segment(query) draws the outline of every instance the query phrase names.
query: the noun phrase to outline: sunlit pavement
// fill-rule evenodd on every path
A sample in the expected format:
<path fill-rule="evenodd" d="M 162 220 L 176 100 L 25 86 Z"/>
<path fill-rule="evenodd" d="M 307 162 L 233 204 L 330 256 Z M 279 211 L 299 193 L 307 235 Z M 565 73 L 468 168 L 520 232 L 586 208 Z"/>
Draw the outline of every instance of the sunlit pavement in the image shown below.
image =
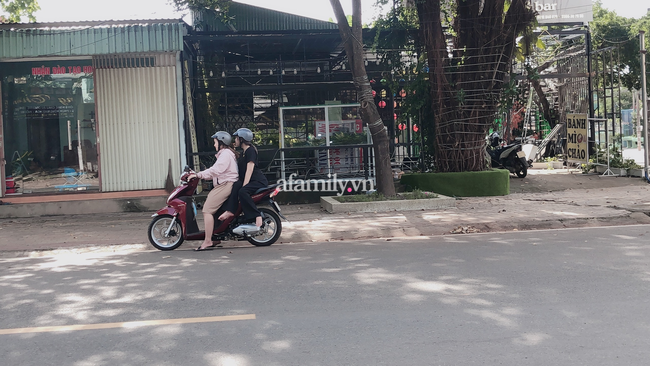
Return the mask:
<path fill-rule="evenodd" d="M 495 197 L 468 197 L 457 200 L 454 208 L 431 210 L 330 214 L 321 209 L 319 204 L 282 205 L 283 214 L 291 221 L 283 223 L 283 233 L 276 245 L 343 240 L 362 240 L 371 238 L 414 237 L 437 235 L 451 235 L 456 232 L 495 232 L 521 230 L 643 224 L 650 223 L 650 186 L 640 178 L 607 177 L 580 174 L 576 171 L 557 169 L 553 170 L 531 170 L 529 175 L 522 179 L 513 176 L 510 180 L 511 195 Z M 0 257 L 39 256 L 43 251 L 108 252 L 125 249 L 150 250 L 146 232 L 151 218 L 151 212 L 56 216 L 0 220 Z M 251 247 L 247 242 L 224 242 L 224 247 Z M 186 242 L 178 249 L 189 250 L 198 246 L 200 242 Z"/>
<path fill-rule="evenodd" d="M 644 365 L 650 355 L 646 340 L 650 339 L 650 274 L 649 225 L 634 226 L 345 241 L 286 244 L 264 248 L 244 247 L 219 249 L 197 253 L 186 250 L 166 252 L 136 250 L 95 253 L 62 252 L 35 258 L 0 258 L 0 303 L 4 314 L 0 319 L 0 351 L 5 365 L 447 365 L 496 364 L 507 365 Z"/>

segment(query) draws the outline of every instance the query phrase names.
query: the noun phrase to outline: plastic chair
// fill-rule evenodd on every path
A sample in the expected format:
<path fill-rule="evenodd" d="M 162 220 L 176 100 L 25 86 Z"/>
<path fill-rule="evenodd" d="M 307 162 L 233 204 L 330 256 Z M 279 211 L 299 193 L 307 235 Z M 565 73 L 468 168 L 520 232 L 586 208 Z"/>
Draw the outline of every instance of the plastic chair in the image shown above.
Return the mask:
<path fill-rule="evenodd" d="M 76 189 L 81 190 L 91 185 L 89 184 L 84 184 L 83 180 L 85 177 L 85 172 L 82 171 L 78 172 L 74 169 L 65 167 L 62 175 L 66 180 L 65 184 L 54 186 L 60 191 L 66 189 Z"/>

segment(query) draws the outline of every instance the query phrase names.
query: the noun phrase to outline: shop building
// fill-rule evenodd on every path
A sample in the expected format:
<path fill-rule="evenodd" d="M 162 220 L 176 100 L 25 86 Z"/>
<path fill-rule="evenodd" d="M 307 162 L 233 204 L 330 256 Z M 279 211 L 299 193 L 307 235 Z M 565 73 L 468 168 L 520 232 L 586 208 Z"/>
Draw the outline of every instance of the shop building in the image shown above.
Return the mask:
<path fill-rule="evenodd" d="M 0 24 L 0 151 L 0 195 L 98 191 L 107 192 L 161 189 L 170 175 L 175 182 L 186 162 L 182 66 L 183 37 L 187 32 L 187 25 L 179 20 L 101 21 L 65 23 Z"/>
<path fill-rule="evenodd" d="M 75 192 L 119 192 L 163 189 L 169 177 L 176 183 L 182 167 L 186 164 L 198 169 L 210 166 L 215 158 L 210 135 L 217 130 L 234 131 L 242 126 L 255 130 L 262 166 L 270 181 L 295 173 L 304 178 L 333 173 L 319 169 L 323 160 L 338 152 L 322 144 L 318 128 L 326 121 L 321 109 L 301 112 L 284 120 L 283 136 L 290 139 L 290 144 L 280 145 L 280 108 L 298 106 L 349 105 L 358 101 L 337 24 L 232 2 L 225 17 L 209 10 L 193 13 L 193 28 L 179 20 L 103 21 L 38 24 L 0 24 L 0 170 L 1 195 L 22 194 L 55 194 Z M 379 57 L 366 44 L 365 65 L 376 95 L 375 100 L 391 138 L 391 152 L 394 159 L 402 161 L 406 155 L 417 158 L 420 142 L 415 133 L 417 121 L 398 122 L 405 130 L 396 128 L 405 91 L 389 87 L 404 77 L 392 70 L 389 60 Z M 339 135 L 339 144 L 368 145 L 363 129 L 341 128 L 328 131 Z M 364 153 L 363 165 L 359 157 L 362 146 L 352 160 L 358 160 L 346 174 L 352 178 L 367 176 L 366 161 L 371 153 Z M 343 113 L 337 109 L 332 117 L 362 125 L 357 111 Z M 372 30 L 364 29 L 364 40 L 371 42 L 376 36 Z M 293 161 L 288 166 L 283 155 Z"/>
<path fill-rule="evenodd" d="M 360 159 L 362 146 L 369 142 L 356 108 L 332 108 L 330 112 L 330 142 L 318 128 L 325 126 L 325 105 L 350 105 L 358 101 L 348 58 L 336 23 L 308 18 L 236 2 L 231 2 L 225 14 L 206 9 L 192 13 L 194 27 L 185 38 L 186 42 L 197 46 L 189 50 L 187 57 L 192 63 L 191 76 L 195 112 L 197 148 L 187 152 L 195 159 L 200 158 L 203 165 L 211 164 L 213 157 L 210 135 L 216 130 L 234 131 L 242 126 L 254 130 L 259 151 L 261 167 L 270 181 L 296 173 L 299 178 L 326 178 L 331 172 L 351 179 L 365 177 L 369 174 L 360 161 L 372 163 L 372 159 Z M 417 129 L 417 121 L 399 120 L 401 106 L 406 96 L 403 86 L 409 77 L 393 69 L 390 59 L 381 56 L 372 50 L 372 42 L 378 36 L 373 29 L 364 28 L 363 35 L 365 45 L 364 64 L 374 90 L 379 113 L 387 128 L 391 142 L 391 157 L 400 164 L 407 159 L 417 161 L 421 144 Z M 322 169 L 323 161 L 329 161 L 350 168 L 334 171 Z M 331 149 L 331 145 L 356 145 L 355 149 Z M 299 109 L 286 109 L 288 114 L 281 123 L 281 109 L 290 107 L 303 107 Z M 339 156 L 357 164 L 340 164 Z M 391 32 L 391 37 L 404 31 L 396 30 Z M 361 128 L 350 128 L 351 124 Z"/>

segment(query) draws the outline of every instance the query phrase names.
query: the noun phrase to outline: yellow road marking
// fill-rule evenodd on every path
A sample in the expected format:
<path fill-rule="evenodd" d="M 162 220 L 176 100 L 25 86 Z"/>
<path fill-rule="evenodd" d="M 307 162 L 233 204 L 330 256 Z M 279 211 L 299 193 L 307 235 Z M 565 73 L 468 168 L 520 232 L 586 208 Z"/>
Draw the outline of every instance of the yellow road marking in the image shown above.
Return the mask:
<path fill-rule="evenodd" d="M 252 320 L 256 319 L 255 314 L 246 314 L 244 315 L 221 316 L 209 317 L 187 318 L 139 321 L 111 323 L 86 324 L 63 326 L 52 326 L 24 328 L 0 329 L 0 335 L 35 333 L 66 331 L 89 330 L 120 328 L 133 328 L 147 326 L 154 326 L 176 324 L 202 323 L 245 320 Z"/>

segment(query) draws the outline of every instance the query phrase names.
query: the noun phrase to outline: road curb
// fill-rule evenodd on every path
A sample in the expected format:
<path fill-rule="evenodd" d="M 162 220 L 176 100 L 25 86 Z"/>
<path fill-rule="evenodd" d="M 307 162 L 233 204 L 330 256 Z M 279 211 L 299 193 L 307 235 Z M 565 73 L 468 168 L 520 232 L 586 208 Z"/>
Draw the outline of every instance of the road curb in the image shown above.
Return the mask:
<path fill-rule="evenodd" d="M 405 200 L 392 200 L 364 202 L 351 202 L 341 203 L 334 198 L 325 196 L 321 197 L 321 205 L 327 212 L 332 213 L 363 212 L 367 213 L 401 211 L 434 210 L 455 207 L 455 200 L 456 199 L 438 194 L 436 198 Z"/>

